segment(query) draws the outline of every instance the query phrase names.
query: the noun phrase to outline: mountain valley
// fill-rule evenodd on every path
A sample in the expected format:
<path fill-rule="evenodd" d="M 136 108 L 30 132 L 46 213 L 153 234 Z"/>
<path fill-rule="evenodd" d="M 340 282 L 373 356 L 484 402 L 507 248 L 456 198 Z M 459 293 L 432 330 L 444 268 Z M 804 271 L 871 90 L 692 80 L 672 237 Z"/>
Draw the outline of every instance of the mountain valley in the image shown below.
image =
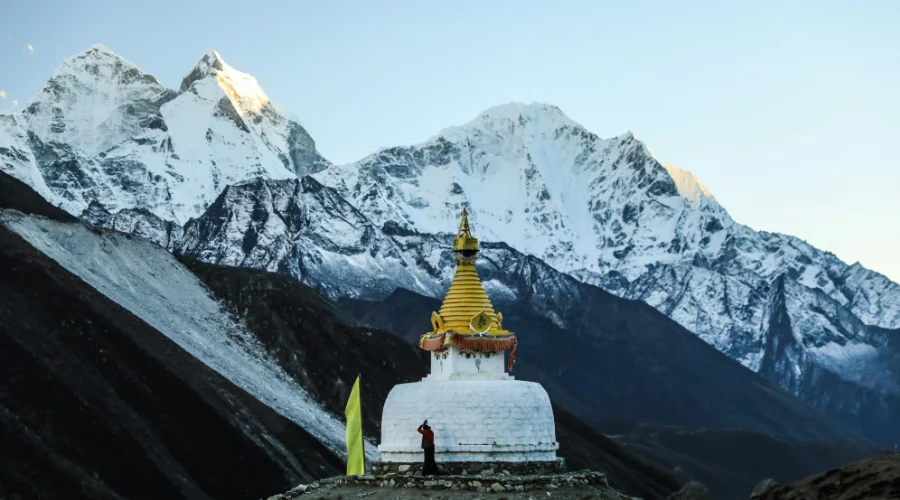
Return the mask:
<path fill-rule="evenodd" d="M 0 253 L 9 272 L 0 281 L 8 300 L 0 310 L 0 356 L 8 361 L 0 398 L 0 429 L 10 453 L 34 458 L 32 463 L 0 472 L 0 495 L 41 487 L 48 497 L 76 488 L 84 498 L 243 498 L 273 494 L 303 482 L 340 473 L 344 456 L 342 411 L 356 374 L 366 381 L 363 410 L 368 457 L 374 457 L 382 404 L 392 385 L 421 378 L 428 360 L 414 345 L 453 278 L 452 233 L 465 207 L 482 248 L 477 270 L 485 289 L 520 341 L 514 376 L 543 383 L 555 405 L 558 435 L 571 468 L 601 465 L 622 492 L 661 499 L 689 480 L 700 480 L 723 498 L 745 498 L 756 481 L 772 476 L 785 483 L 900 444 L 900 285 L 858 264 L 850 264 L 793 236 L 754 230 L 735 221 L 702 182 L 688 171 L 662 164 L 632 132 L 601 139 L 551 105 L 509 103 L 486 110 L 466 124 L 449 127 L 421 144 L 385 148 L 351 164 L 335 165 L 322 156 L 300 121 L 268 98 L 256 79 L 231 67 L 211 50 L 173 90 L 100 44 L 64 61 L 22 112 L 0 114 Z M 120 460 L 142 477 L 129 484 L 114 482 Z M 134 440 L 113 451 L 106 442 L 127 434 Z M 97 443 L 80 451 L 79 431 Z M 256 468 L 235 474 L 247 460 Z"/>

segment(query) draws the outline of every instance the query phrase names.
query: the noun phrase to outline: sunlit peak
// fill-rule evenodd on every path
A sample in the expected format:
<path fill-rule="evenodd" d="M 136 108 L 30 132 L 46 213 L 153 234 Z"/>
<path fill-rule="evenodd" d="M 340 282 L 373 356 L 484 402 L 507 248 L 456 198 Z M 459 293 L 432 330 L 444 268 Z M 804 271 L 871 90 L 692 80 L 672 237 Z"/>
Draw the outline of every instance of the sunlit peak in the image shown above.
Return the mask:
<path fill-rule="evenodd" d="M 207 53 L 206 57 L 214 60 L 218 64 L 214 64 L 217 82 L 235 106 L 237 110 L 242 116 L 248 113 L 260 113 L 262 109 L 269 101 L 267 96 L 254 77 L 239 71 L 228 65 L 215 50 Z"/>

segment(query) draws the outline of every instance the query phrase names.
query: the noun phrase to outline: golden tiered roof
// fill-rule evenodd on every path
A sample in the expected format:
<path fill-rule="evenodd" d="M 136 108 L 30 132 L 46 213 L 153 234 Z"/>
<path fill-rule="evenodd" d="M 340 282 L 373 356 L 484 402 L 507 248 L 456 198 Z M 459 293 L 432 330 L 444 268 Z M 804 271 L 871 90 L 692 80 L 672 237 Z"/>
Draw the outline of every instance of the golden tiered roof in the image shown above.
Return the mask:
<path fill-rule="evenodd" d="M 478 240 L 471 235 L 466 209 L 463 209 L 458 231 L 453 244 L 457 266 L 456 274 L 438 313 L 432 313 L 432 321 L 433 331 L 423 335 L 420 340 L 420 346 L 431 351 L 449 343 L 464 344 L 460 340 L 466 339 L 469 346 L 478 349 L 509 349 L 515 342 L 515 335 L 502 328 L 503 315 L 495 312 L 490 300 L 476 272 L 475 263 L 479 249 Z"/>

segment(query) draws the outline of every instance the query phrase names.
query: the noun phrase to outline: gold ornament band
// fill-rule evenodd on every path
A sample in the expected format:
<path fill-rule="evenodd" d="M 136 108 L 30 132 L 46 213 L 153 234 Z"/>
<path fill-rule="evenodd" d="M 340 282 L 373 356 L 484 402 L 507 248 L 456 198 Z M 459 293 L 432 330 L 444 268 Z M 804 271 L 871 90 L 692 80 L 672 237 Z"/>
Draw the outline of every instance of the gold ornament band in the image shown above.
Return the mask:
<path fill-rule="evenodd" d="M 446 344 L 454 343 L 458 345 L 462 348 L 478 351 L 510 350 L 510 357 L 508 361 L 508 371 L 511 371 L 515 361 L 515 353 L 517 346 L 517 338 L 515 334 L 499 337 L 483 337 L 475 335 L 460 334 L 452 331 L 450 331 L 437 335 L 431 336 L 427 334 L 421 336 L 419 345 L 423 350 L 434 351 L 440 349 Z"/>

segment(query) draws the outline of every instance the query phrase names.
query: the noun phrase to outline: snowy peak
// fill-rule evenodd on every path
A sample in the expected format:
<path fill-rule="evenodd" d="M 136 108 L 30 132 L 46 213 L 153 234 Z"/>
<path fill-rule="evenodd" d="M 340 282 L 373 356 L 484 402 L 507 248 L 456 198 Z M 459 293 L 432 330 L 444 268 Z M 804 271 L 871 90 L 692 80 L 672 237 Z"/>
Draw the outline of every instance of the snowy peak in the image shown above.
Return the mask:
<path fill-rule="evenodd" d="M 507 135 L 536 134 L 550 133 L 561 128 L 580 126 L 563 113 L 561 109 L 552 105 L 534 102 L 527 104 L 516 102 L 511 102 L 490 108 L 482 112 L 474 119 L 464 125 L 445 128 L 439 135 L 452 141 L 466 138 L 472 135 L 488 134 Z"/>
<path fill-rule="evenodd" d="M 635 134 L 630 130 L 629 130 L 624 133 L 623 133 L 616 137 L 616 140 L 621 141 L 638 141 L 638 140 Z"/>
<path fill-rule="evenodd" d="M 462 125 L 444 128 L 439 136 L 452 137 L 455 132 L 461 132 L 488 131 L 500 134 L 521 133 L 532 136 L 537 135 L 556 140 L 563 130 L 575 130 L 593 140 L 602 140 L 579 123 L 570 118 L 562 109 L 555 105 L 537 102 L 525 103 L 513 101 L 508 103 L 489 108 L 480 113 L 476 118 Z M 606 141 L 623 143 L 634 142 L 644 147 L 642 142 L 630 130 Z"/>
<path fill-rule="evenodd" d="M 145 209 L 164 220 L 182 223 L 201 214 L 225 186 L 256 177 L 284 179 L 316 172 L 329 165 L 317 152 L 314 141 L 298 122 L 272 104 L 254 77 L 231 68 L 215 50 L 205 54 L 184 80 L 180 92 L 161 85 L 158 80 L 102 45 L 95 45 L 82 53 L 65 60 L 22 113 L 0 123 L 0 153 L 2 170 L 30 185 L 70 213 L 79 214 L 95 199 L 114 213 L 127 209 Z"/>
<path fill-rule="evenodd" d="M 238 113 L 242 115 L 262 113 L 263 108 L 269 101 L 267 96 L 255 78 L 228 65 L 216 51 L 211 50 L 202 57 L 191 71 L 183 80 L 180 89 L 181 93 L 192 90 L 197 94 L 212 100 L 216 100 L 217 94 L 213 88 L 220 89 L 231 101 Z"/>
<path fill-rule="evenodd" d="M 103 44 L 94 44 L 86 50 L 80 53 L 66 59 L 60 64 L 60 68 L 81 68 L 86 62 L 108 62 L 112 64 L 121 63 L 131 66 L 133 65 L 114 52 Z"/>
<path fill-rule="evenodd" d="M 195 81 L 203 79 L 211 75 L 216 75 L 219 70 L 224 70 L 225 64 L 216 50 L 210 50 L 203 56 L 189 73 L 182 81 L 180 88 L 181 93 L 188 90 Z"/>
<path fill-rule="evenodd" d="M 54 72 L 42 90 L 29 106 L 39 101 L 53 100 L 59 97 L 63 90 L 76 91 L 80 94 L 96 93 L 106 98 L 114 98 L 117 92 L 125 93 L 129 99 L 136 92 L 154 92 L 159 93 L 166 90 L 155 77 L 143 71 L 136 65 L 116 54 L 104 45 L 97 44 L 83 52 L 64 60 Z"/>
<path fill-rule="evenodd" d="M 210 50 L 203 54 L 187 75 L 183 79 L 179 89 L 180 93 L 188 90 L 193 83 L 208 77 L 217 75 L 218 71 L 224 70 L 225 65 L 224 61 L 216 50 Z"/>
<path fill-rule="evenodd" d="M 484 241 L 500 241 L 543 259 L 561 271 L 618 272 L 629 280 L 641 275 L 652 263 L 691 260 L 696 253 L 714 254 L 724 242 L 726 233 L 720 230 L 731 222 L 717 204 L 714 210 L 697 210 L 681 197 L 671 176 L 632 133 L 604 140 L 569 118 L 558 107 L 539 103 L 523 104 L 514 102 L 491 108 L 463 125 L 447 128 L 426 143 L 383 150 L 354 164 L 331 168 L 316 175 L 323 183 L 338 190 L 379 226 L 390 222 L 424 233 L 439 233 L 454 225 L 462 206 L 466 206 Z"/>
<path fill-rule="evenodd" d="M 23 115 L 27 123 L 27 128 L 44 142 L 64 143 L 91 154 L 99 154 L 113 147 L 126 135 L 139 134 L 144 125 L 152 120 L 128 120 L 133 116 L 146 117 L 154 104 L 174 96 L 172 92 L 160 84 L 158 80 L 102 45 L 95 45 L 85 51 L 63 61 L 44 86 L 42 90 L 24 109 Z M 135 109 L 135 102 L 141 104 Z"/>
<path fill-rule="evenodd" d="M 679 194 L 687 200 L 693 208 L 698 209 L 702 208 L 705 204 L 709 203 L 718 205 L 714 197 L 708 189 L 692 172 L 678 168 L 670 164 L 662 164 L 671 177 L 675 184 Z"/>
<path fill-rule="evenodd" d="M 52 78 L 61 75 L 86 72 L 96 77 L 108 77 L 115 73 L 136 71 L 141 76 L 153 83 L 160 84 L 156 78 L 140 70 L 137 66 L 118 55 L 102 44 L 95 44 L 83 52 L 64 60 L 54 73 Z"/>
<path fill-rule="evenodd" d="M 482 112 L 472 123 L 484 118 L 506 119 L 519 121 L 520 117 L 531 121 L 548 120 L 573 124 L 575 123 L 565 115 L 560 108 L 554 105 L 536 102 L 532 102 L 528 104 L 513 101 L 509 103 L 492 107 Z"/>

